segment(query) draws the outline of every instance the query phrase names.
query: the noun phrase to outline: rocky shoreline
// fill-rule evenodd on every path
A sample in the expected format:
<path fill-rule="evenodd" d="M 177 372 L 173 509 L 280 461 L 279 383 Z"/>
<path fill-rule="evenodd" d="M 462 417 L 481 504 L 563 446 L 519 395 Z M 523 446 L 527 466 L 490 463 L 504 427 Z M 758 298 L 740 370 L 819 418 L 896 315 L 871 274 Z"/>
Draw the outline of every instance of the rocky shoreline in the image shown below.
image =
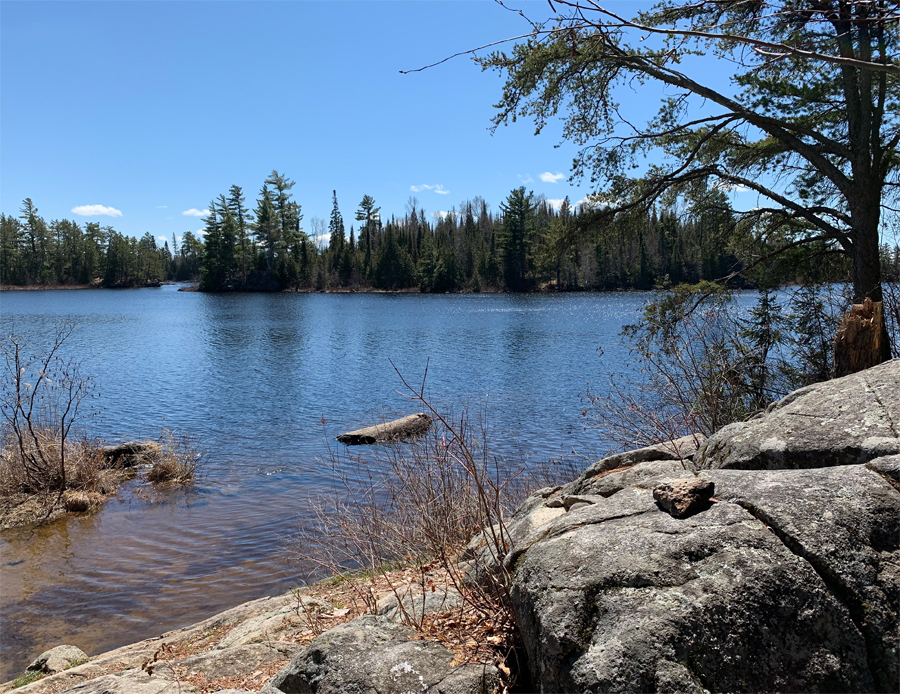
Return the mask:
<path fill-rule="evenodd" d="M 391 587 L 372 578 L 370 602 L 343 585 L 323 583 L 287 595 L 250 602 L 183 629 L 106 653 L 18 688 L 22 692 L 122 693 L 357 692 L 427 691 L 461 693 L 504 692 L 518 675 L 517 691 L 676 692 L 761 691 L 834 692 L 895 692 L 900 690 L 900 635 L 900 359 L 863 372 L 796 391 L 750 421 L 728 426 L 705 441 L 692 437 L 613 456 L 595 463 L 569 484 L 536 492 L 507 520 L 508 545 L 502 557 L 493 556 L 477 536 L 461 559 L 472 584 L 494 570 L 511 575 L 510 606 L 522 640 L 514 653 L 505 634 L 465 630 L 466 600 L 438 568 L 424 581 L 396 574 Z"/>

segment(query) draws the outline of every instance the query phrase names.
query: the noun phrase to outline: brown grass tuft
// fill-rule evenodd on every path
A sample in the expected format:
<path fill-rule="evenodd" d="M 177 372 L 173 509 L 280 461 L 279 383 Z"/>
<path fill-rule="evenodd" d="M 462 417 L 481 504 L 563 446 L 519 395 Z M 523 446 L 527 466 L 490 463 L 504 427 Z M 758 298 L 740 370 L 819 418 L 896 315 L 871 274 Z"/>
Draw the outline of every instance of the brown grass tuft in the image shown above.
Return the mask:
<path fill-rule="evenodd" d="M 195 440 L 185 435 L 175 435 L 168 429 L 163 429 L 159 439 L 159 449 L 149 461 L 150 467 L 143 477 L 152 484 L 164 484 L 172 486 L 180 485 L 187 486 L 193 484 L 199 472 L 202 459 L 202 454 L 198 452 Z"/>
<path fill-rule="evenodd" d="M 66 490 L 62 496 L 62 502 L 67 512 L 84 512 L 98 506 L 102 503 L 103 497 L 96 492 L 88 492 L 77 490 Z"/>

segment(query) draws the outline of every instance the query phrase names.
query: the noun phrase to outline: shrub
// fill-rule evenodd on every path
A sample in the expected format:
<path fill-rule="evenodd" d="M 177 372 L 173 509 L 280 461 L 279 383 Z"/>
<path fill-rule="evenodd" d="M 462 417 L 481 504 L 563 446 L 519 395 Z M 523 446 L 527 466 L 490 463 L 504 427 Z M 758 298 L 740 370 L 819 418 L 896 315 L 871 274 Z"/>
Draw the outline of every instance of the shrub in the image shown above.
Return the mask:
<path fill-rule="evenodd" d="M 624 449 L 667 441 L 691 434 L 710 435 L 727 424 L 747 418 L 794 389 L 828 378 L 831 366 L 834 334 L 846 302 L 830 286 L 802 287 L 792 294 L 787 312 L 772 291 L 761 289 L 756 304 L 744 314 L 737 308 L 730 291 L 708 282 L 693 286 L 682 285 L 656 297 L 645 308 L 642 323 L 625 327 L 624 337 L 630 341 L 634 362 L 630 378 L 612 374 L 603 392 L 587 392 L 588 407 L 583 411 L 589 427 L 600 429 L 605 440 Z"/>
<path fill-rule="evenodd" d="M 74 466 L 81 480 L 94 474 L 85 467 L 84 454 L 88 451 L 81 441 L 71 439 L 74 425 L 84 413 L 93 389 L 91 379 L 82 373 L 77 361 L 60 356 L 63 346 L 74 330 L 72 324 L 62 324 L 57 329 L 47 350 L 42 355 L 30 354 L 24 339 L 11 335 L 0 343 L 5 376 L 0 382 L 0 411 L 3 421 L 2 439 L 3 443 L 2 488 L 8 492 L 15 490 L 30 493 L 63 492 L 70 486 L 68 477 Z M 68 460 L 73 453 L 82 454 L 82 459 Z"/>

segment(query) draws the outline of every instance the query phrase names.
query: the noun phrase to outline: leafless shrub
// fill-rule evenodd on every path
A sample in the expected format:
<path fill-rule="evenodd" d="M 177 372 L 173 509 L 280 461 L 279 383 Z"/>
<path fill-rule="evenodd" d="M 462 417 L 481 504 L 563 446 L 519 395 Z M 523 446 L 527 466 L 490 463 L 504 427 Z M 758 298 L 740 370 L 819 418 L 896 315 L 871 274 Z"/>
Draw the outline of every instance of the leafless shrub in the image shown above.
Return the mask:
<path fill-rule="evenodd" d="M 646 307 L 642 323 L 625 328 L 624 337 L 630 340 L 634 367 L 629 374 L 609 374 L 599 389 L 586 393 L 587 406 L 583 412 L 588 427 L 598 429 L 612 448 L 629 449 L 677 439 L 683 436 L 701 434 L 708 436 L 727 424 L 745 419 L 796 388 L 830 378 L 834 334 L 847 301 L 836 286 L 802 286 L 783 298 L 762 290 L 754 307 L 740 312 L 729 292 L 707 282 L 696 286 L 680 286 L 658 297 Z"/>
<path fill-rule="evenodd" d="M 416 442 L 369 449 L 362 455 L 357 447 L 331 456 L 335 487 L 331 494 L 312 500 L 313 521 L 302 525 L 290 548 L 293 558 L 314 577 L 330 575 L 354 591 L 354 601 L 370 613 L 377 612 L 378 598 L 372 586 L 377 584 L 380 595 L 392 594 L 400 620 L 420 631 L 425 637 L 436 638 L 437 622 L 466 626 L 466 643 L 479 643 L 493 653 L 501 666 L 510 652 L 517 629 L 510 605 L 510 576 L 502 561 L 510 546 L 505 517 L 528 492 L 528 481 L 538 477 L 525 474 L 525 463 L 504 461 L 490 450 L 490 434 L 484 417 L 473 418 L 465 411 L 455 417 L 442 414 L 423 395 L 424 386 L 416 390 L 403 380 L 410 397 L 436 421 L 426 436 Z M 441 590 L 458 592 L 463 604 L 438 617 L 424 609 L 427 597 Z M 474 537 L 483 540 L 477 551 L 466 551 Z"/>
<path fill-rule="evenodd" d="M 74 446 L 70 440 L 74 425 L 85 412 L 92 390 L 91 379 L 82 373 L 77 361 L 60 356 L 63 346 L 75 328 L 70 324 L 61 324 L 57 329 L 47 350 L 42 354 L 30 354 L 26 342 L 18 336 L 8 336 L 0 344 L 5 375 L 0 382 L 0 411 L 3 421 L 3 478 L 0 484 L 4 489 L 32 493 L 56 492 L 60 494 L 69 487 L 68 478 L 70 463 L 66 457 L 74 450 L 83 450 L 79 443 Z"/>

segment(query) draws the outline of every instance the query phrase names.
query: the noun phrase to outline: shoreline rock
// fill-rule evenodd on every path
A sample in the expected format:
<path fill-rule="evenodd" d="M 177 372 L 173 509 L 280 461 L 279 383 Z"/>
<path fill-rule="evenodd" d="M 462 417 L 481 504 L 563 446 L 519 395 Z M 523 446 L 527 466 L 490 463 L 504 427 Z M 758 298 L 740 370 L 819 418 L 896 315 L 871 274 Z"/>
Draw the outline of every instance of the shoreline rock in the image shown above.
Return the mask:
<path fill-rule="evenodd" d="M 541 692 L 684 692 L 700 694 L 717 691 L 894 692 L 900 690 L 900 444 L 895 415 L 900 404 L 900 359 L 860 373 L 795 392 L 754 420 L 726 427 L 708 440 L 648 447 L 600 460 L 567 485 L 537 491 L 506 520 L 507 552 L 495 557 L 479 533 L 462 554 L 459 565 L 471 567 L 468 582 L 489 581 L 491 572 L 509 572 L 511 608 L 518 625 L 531 688 Z M 501 685 L 500 666 L 458 662 L 448 647 L 397 623 L 403 612 L 420 621 L 450 603 L 451 609 L 465 610 L 465 599 L 447 588 L 427 594 L 425 576 L 417 590 L 412 573 L 405 591 L 354 613 L 344 607 L 333 609 L 309 592 L 251 602 L 186 629 L 111 652 L 22 688 L 21 692 L 81 692 L 161 692 L 159 682 L 177 683 L 183 692 L 243 692 L 438 691 L 468 694 L 496 692 Z"/>

